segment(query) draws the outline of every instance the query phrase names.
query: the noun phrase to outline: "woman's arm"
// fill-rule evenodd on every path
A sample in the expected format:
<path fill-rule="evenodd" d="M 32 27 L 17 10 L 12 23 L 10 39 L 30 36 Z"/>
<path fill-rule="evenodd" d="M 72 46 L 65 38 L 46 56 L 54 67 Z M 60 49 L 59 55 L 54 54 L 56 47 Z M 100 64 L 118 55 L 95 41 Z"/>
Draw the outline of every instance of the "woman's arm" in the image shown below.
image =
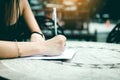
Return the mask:
<path fill-rule="evenodd" d="M 22 9 L 22 13 L 27 24 L 31 31 L 31 32 L 38 31 L 36 32 L 41 32 L 41 31 L 38 24 L 37 23 L 31 9 L 29 4 L 28 1 L 29 0 L 21 0 L 20 5 L 21 3 L 21 7 L 24 9 Z"/>
<path fill-rule="evenodd" d="M 26 22 L 28 26 L 32 33 L 33 32 L 37 32 L 42 33 L 42 31 L 41 31 L 39 26 L 33 14 L 29 4 L 28 1 L 29 0 L 20 0 L 20 7 L 22 8 L 21 11 L 22 15 L 23 15 Z M 31 34 L 31 41 L 43 41 L 44 40 L 44 36 L 43 38 L 42 36 L 37 34 L 33 34 L 32 36 Z"/>
<path fill-rule="evenodd" d="M 4 41 L 0 41 L 0 59 L 3 58 L 15 58 L 19 56 L 20 55 L 21 57 L 34 55 L 38 54 L 43 55 L 58 55 L 62 52 L 64 51 L 66 38 L 64 36 L 60 35 L 58 36 L 57 36 L 51 39 L 41 42 L 16 42 Z"/>

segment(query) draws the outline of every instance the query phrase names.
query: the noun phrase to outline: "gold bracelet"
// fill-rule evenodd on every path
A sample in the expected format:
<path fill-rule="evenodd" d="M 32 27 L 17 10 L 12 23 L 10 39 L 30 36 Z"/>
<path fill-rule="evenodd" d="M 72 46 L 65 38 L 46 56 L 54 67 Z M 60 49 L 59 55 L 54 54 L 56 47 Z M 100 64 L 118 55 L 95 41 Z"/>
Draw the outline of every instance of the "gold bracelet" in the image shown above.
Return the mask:
<path fill-rule="evenodd" d="M 20 51 L 19 53 L 19 48 L 17 40 L 16 39 L 16 43 L 18 54 L 18 58 L 22 57 L 21 56 Z"/>

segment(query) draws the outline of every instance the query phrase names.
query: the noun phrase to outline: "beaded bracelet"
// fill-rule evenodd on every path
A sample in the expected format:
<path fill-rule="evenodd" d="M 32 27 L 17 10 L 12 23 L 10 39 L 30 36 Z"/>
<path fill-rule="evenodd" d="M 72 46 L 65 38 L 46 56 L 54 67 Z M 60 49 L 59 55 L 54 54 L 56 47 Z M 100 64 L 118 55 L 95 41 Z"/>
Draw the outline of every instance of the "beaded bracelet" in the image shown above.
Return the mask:
<path fill-rule="evenodd" d="M 42 33 L 34 31 L 34 32 L 31 33 L 31 35 L 35 33 L 41 35 L 44 39 L 44 35 Z"/>

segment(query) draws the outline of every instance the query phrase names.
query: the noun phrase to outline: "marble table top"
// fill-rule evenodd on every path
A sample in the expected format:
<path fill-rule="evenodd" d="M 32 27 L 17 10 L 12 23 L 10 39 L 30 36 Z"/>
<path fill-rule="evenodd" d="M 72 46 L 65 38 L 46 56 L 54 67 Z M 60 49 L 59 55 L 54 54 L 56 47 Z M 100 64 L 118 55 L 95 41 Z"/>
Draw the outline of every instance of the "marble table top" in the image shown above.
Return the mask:
<path fill-rule="evenodd" d="M 89 42 L 71 41 L 67 41 L 66 48 L 68 48 L 76 50 L 76 53 L 72 60 L 28 60 L 19 58 L 15 59 L 12 59 L 0 60 L 0 79 L 3 78 L 4 78 L 4 80 L 10 79 L 13 80 L 49 80 L 120 80 L 120 44 L 101 43 L 95 42 Z"/>

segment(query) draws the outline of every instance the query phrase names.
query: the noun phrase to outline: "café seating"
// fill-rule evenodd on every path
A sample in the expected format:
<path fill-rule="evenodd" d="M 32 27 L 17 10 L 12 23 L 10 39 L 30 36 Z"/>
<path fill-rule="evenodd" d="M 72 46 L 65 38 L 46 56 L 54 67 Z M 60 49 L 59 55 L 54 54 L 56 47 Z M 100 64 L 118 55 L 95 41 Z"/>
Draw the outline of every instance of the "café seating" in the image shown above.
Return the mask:
<path fill-rule="evenodd" d="M 79 26 L 78 28 L 74 27 L 74 29 L 70 27 L 65 28 L 64 26 L 59 26 L 61 25 L 57 24 L 58 28 L 57 27 L 58 34 L 61 34 L 66 36 L 68 40 L 69 39 L 81 39 L 79 40 L 83 39 L 87 41 L 93 40 L 91 41 L 96 41 L 96 37 L 97 33 L 96 30 L 94 34 L 89 34 L 88 30 L 81 29 L 83 30 L 79 29 L 78 30 Z M 35 18 L 42 31 L 46 38 L 47 39 L 49 39 L 55 36 L 54 25 L 54 21 L 50 18 L 46 16 L 35 16 Z M 21 35 L 20 39 L 24 40 L 25 41 L 30 38 L 30 32 L 28 28 L 29 27 L 25 27 L 28 25 L 26 25 L 24 20 L 22 18 L 21 20 L 21 24 L 19 24 L 23 26 L 23 30 L 22 28 L 24 34 L 22 35 Z"/>
<path fill-rule="evenodd" d="M 109 34 L 106 41 L 108 43 L 115 43 L 119 44 L 120 42 L 120 22 L 117 24 L 116 25 Z"/>

